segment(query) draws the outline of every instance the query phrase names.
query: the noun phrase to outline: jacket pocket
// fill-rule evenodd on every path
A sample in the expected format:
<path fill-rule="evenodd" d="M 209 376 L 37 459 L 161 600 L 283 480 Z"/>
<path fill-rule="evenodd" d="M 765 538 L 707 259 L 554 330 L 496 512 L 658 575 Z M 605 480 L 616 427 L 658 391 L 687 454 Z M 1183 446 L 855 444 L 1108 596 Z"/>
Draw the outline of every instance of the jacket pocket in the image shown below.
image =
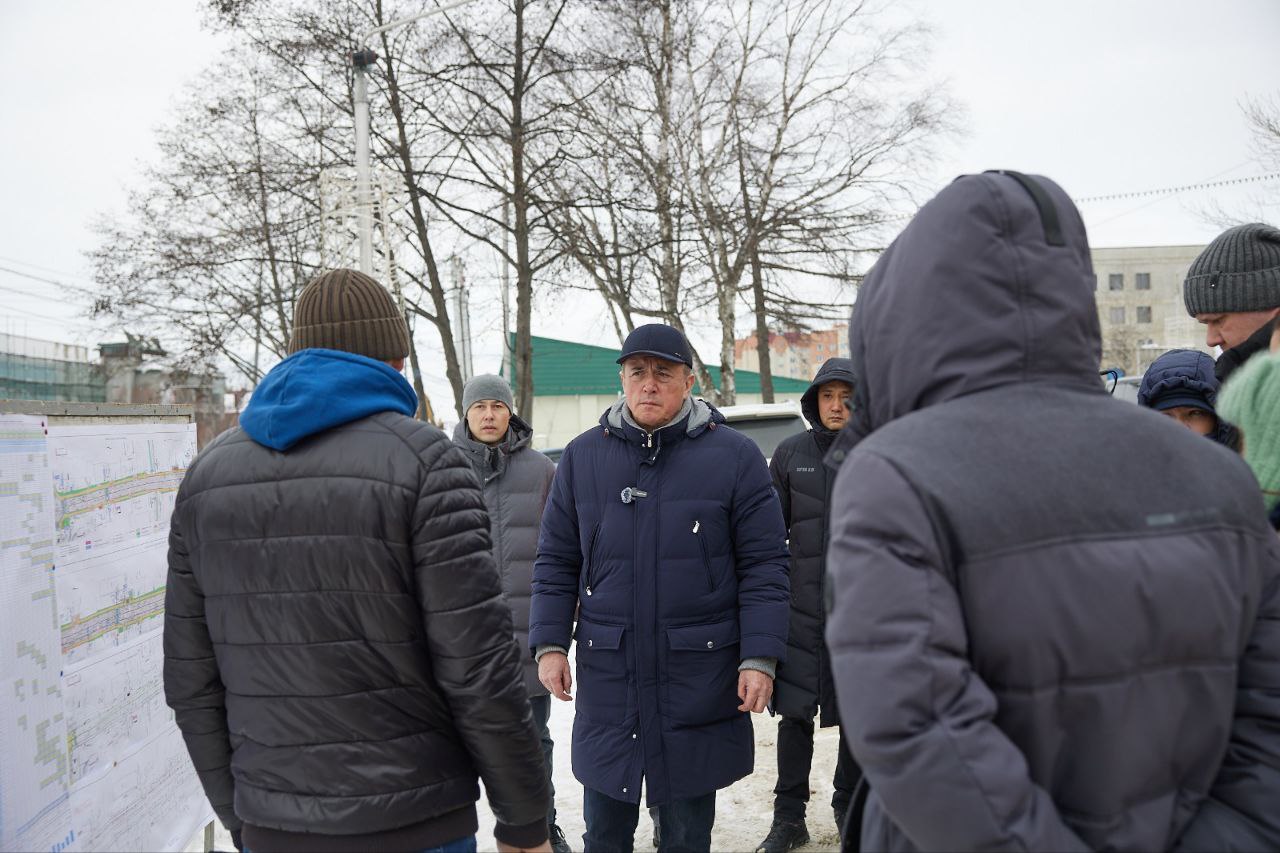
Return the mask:
<path fill-rule="evenodd" d="M 631 701 L 632 679 L 629 672 L 628 656 L 624 648 L 625 630 L 623 626 L 603 624 L 579 617 L 575 634 L 576 643 L 577 689 L 575 712 L 586 719 L 620 726 L 627 718 Z"/>
<path fill-rule="evenodd" d="M 739 628 L 735 619 L 712 623 L 667 628 L 668 649 L 666 670 L 667 702 L 666 714 L 675 727 L 690 727 L 706 725 L 737 716 L 738 697 L 737 692 L 739 653 Z"/>
<path fill-rule="evenodd" d="M 593 594 L 592 589 L 594 580 L 595 558 L 595 552 L 598 538 L 602 522 L 597 522 L 594 526 L 590 537 L 588 541 L 588 545 L 585 562 L 585 578 L 584 583 L 585 591 L 585 595 L 589 597 Z"/>

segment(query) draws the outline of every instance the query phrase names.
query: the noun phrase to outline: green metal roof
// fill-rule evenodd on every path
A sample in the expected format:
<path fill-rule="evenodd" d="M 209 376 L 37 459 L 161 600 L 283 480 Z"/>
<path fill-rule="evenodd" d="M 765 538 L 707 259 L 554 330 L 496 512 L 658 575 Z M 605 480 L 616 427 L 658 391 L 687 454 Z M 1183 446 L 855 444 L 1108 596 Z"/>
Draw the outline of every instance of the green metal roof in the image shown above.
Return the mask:
<path fill-rule="evenodd" d="M 615 363 L 621 350 L 537 336 L 532 336 L 534 396 L 614 395 L 620 392 L 619 366 Z M 756 372 L 735 369 L 736 388 L 739 393 L 760 394 L 760 375 Z M 774 392 L 781 394 L 802 394 L 811 384 L 805 380 L 775 376 L 773 380 Z M 718 367 L 708 366 L 713 382 L 720 383 L 720 371 Z M 702 393 L 695 383 L 694 394 Z"/>

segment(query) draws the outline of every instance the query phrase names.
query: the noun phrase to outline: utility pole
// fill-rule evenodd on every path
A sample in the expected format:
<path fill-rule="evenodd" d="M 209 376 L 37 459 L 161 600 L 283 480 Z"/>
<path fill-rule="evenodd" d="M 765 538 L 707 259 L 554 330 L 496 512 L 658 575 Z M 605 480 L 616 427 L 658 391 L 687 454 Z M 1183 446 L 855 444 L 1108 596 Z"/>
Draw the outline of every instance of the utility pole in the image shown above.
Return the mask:
<path fill-rule="evenodd" d="M 370 184 L 371 161 L 370 146 L 370 123 L 367 69 L 377 61 L 377 55 L 368 46 L 375 36 L 417 20 L 438 15 L 467 4 L 473 0 L 460 0 L 452 3 L 398 19 L 365 33 L 359 42 L 360 47 L 350 55 L 353 68 L 353 105 L 355 129 L 355 162 L 357 182 L 357 219 L 359 238 L 360 271 L 372 276 L 373 203 Z"/>
<path fill-rule="evenodd" d="M 469 305 L 465 282 L 465 274 L 462 259 L 455 255 L 450 260 L 452 282 L 455 291 L 456 339 L 455 343 L 458 351 L 463 381 L 469 381 L 473 376 L 472 346 L 469 317 Z"/>

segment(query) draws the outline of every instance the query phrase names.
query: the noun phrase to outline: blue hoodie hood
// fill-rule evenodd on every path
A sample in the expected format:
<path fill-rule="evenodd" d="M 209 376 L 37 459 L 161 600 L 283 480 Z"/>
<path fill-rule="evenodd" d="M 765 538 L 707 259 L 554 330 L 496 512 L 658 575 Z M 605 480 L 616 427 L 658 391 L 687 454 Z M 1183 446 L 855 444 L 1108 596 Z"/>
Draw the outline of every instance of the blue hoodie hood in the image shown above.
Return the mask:
<path fill-rule="evenodd" d="M 273 368 L 258 386 L 240 419 L 240 425 L 255 442 L 278 451 L 285 451 L 304 439 L 332 428 L 378 413 L 392 411 L 413 417 L 418 407 L 417 395 L 405 378 L 388 364 L 348 352 L 310 347 L 291 355 Z"/>

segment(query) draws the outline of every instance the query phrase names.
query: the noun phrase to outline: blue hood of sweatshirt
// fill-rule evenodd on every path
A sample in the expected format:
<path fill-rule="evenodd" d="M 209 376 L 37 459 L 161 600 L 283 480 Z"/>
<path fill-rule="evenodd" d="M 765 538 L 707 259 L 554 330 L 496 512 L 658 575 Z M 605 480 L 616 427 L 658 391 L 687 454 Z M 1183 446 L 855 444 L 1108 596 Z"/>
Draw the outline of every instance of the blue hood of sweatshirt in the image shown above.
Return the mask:
<path fill-rule="evenodd" d="M 258 386 L 239 421 L 242 428 L 258 444 L 283 452 L 304 439 L 332 428 L 378 413 L 392 411 L 413 417 L 419 402 L 412 387 L 402 375 L 386 363 L 347 352 L 310 347 L 291 355 L 273 368 Z"/>

